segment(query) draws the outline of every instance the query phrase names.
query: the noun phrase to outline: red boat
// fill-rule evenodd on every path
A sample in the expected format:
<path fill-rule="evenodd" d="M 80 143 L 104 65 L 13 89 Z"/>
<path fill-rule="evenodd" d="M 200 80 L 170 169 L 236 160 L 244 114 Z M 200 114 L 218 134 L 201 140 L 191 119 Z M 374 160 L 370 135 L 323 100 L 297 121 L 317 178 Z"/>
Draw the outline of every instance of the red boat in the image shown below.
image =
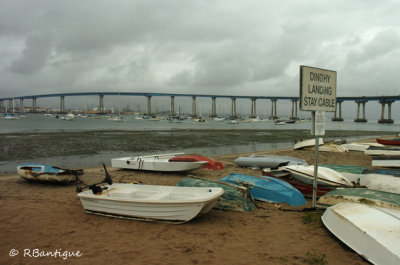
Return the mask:
<path fill-rule="evenodd" d="M 169 159 L 169 161 L 177 162 L 181 161 L 182 162 L 193 162 L 202 161 L 206 161 L 209 162 L 202 167 L 204 169 L 218 170 L 223 169 L 225 169 L 224 168 L 223 164 L 219 161 L 212 159 L 199 155 L 193 155 L 190 154 L 186 155 L 179 155 Z"/>
<path fill-rule="evenodd" d="M 308 184 L 303 183 L 290 176 L 290 174 L 289 173 L 277 172 L 267 172 L 263 170 L 262 171 L 262 175 L 267 176 L 274 177 L 282 180 L 290 184 L 300 191 L 305 197 L 312 197 L 313 191 L 313 186 Z M 333 187 L 327 187 L 317 186 L 317 197 L 323 196 L 324 195 L 330 191 L 337 188 Z"/>
<path fill-rule="evenodd" d="M 376 141 L 381 144 L 388 145 L 400 145 L 400 140 L 399 138 L 395 139 L 383 139 L 377 138 Z"/>

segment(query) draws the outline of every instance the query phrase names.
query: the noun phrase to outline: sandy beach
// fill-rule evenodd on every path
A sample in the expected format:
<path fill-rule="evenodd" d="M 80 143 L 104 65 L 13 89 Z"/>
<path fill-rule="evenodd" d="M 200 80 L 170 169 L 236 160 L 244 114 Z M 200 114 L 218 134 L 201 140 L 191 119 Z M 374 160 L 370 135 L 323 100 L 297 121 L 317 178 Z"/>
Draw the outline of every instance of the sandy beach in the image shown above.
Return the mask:
<path fill-rule="evenodd" d="M 155 222 L 136 221 L 91 215 L 85 213 L 75 192 L 75 185 L 49 185 L 37 183 L 28 183 L 15 174 L 0 176 L 0 226 L 1 264 L 171 264 L 348 264 L 370 264 L 361 257 L 330 234 L 319 220 L 318 213 L 279 210 L 274 203 L 257 202 L 258 210 L 246 213 L 213 209 L 205 215 L 184 224 L 179 225 Z M 218 179 L 231 173 L 243 173 L 251 175 L 260 175 L 261 171 L 237 167 L 232 161 L 240 155 L 216 156 L 225 166 L 225 170 L 213 171 L 200 169 L 182 174 L 129 171 L 108 168 L 114 182 L 126 182 L 139 181 L 145 184 L 174 185 L 184 177 L 193 176 L 208 179 Z M 356 165 L 371 167 L 371 158 L 360 152 L 350 152 L 342 153 L 320 152 L 319 163 Z M 260 153 L 265 154 L 287 155 L 305 159 L 309 164 L 314 164 L 314 150 L 275 150 Z M 98 168 L 85 169 L 85 175 L 81 178 L 88 184 L 104 178 L 104 172 L 99 164 Z M 310 199 L 309 204 L 303 207 L 293 208 L 285 204 L 280 204 L 284 209 L 295 210 L 310 206 Z M 317 218 L 311 222 L 304 221 L 314 214 Z"/>

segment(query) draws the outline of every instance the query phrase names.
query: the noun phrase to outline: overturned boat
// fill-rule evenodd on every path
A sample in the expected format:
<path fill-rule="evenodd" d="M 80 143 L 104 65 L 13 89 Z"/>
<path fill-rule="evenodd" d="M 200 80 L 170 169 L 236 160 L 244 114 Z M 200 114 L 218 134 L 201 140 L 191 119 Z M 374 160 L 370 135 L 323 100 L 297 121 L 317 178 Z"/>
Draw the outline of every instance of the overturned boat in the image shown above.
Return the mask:
<path fill-rule="evenodd" d="M 262 201 L 279 203 L 284 202 L 292 206 L 298 206 L 306 204 L 307 202 L 301 192 L 288 183 L 279 179 L 267 176 L 257 177 L 240 174 L 233 173 L 219 180 L 221 181 L 234 184 L 240 186 L 246 187 L 254 199 Z"/>
<path fill-rule="evenodd" d="M 17 164 L 17 172 L 20 177 L 26 180 L 31 181 L 47 182 L 54 183 L 58 183 L 67 184 L 76 181 L 78 176 L 83 174 L 83 170 L 75 170 L 65 169 L 57 167 L 47 165 L 30 163 L 23 164 Z"/>
<path fill-rule="evenodd" d="M 318 172 L 317 181 L 318 185 L 324 186 L 345 187 L 353 187 L 354 185 L 349 179 L 339 172 L 329 168 L 323 167 L 318 167 Z M 284 166 L 279 169 L 285 170 L 290 172 L 293 177 L 302 182 L 308 184 L 312 185 L 314 180 L 314 166 L 292 165 L 294 166 Z"/>
<path fill-rule="evenodd" d="M 400 194 L 393 193 L 387 192 L 364 188 L 341 188 L 330 191 L 326 194 L 320 197 L 318 201 L 318 205 L 322 207 L 334 205 L 343 202 L 353 202 L 360 203 L 382 207 L 396 209 L 400 210 Z"/>
<path fill-rule="evenodd" d="M 355 203 L 340 203 L 328 208 L 322 216 L 322 221 L 327 228 L 333 234 L 340 240 L 369 261 L 374 264 L 396 265 L 400 264 L 400 211 L 371 206 L 365 204 Z"/>
<path fill-rule="evenodd" d="M 244 157 L 239 157 L 234 160 L 234 163 L 241 167 L 262 168 L 270 168 L 274 169 L 282 166 L 289 165 L 308 165 L 308 164 L 305 160 L 294 157 L 288 156 L 266 155 L 250 155 L 252 156 Z"/>
<path fill-rule="evenodd" d="M 311 184 L 307 184 L 298 180 L 291 175 L 290 173 L 277 170 L 278 171 L 269 170 L 265 169 L 261 171 L 263 176 L 268 176 L 280 179 L 290 184 L 298 190 L 306 197 L 307 197 L 311 198 L 313 194 L 313 185 Z M 317 188 L 316 196 L 318 197 L 322 196 L 330 191 L 334 189 L 336 189 L 336 187 L 330 186 L 322 186 L 318 185 Z"/>
<path fill-rule="evenodd" d="M 399 168 L 400 166 L 400 155 L 380 155 L 378 156 L 373 156 L 372 159 L 372 166 L 377 167 L 388 167 Z"/>
<path fill-rule="evenodd" d="M 215 208 L 223 210 L 247 212 L 252 211 L 257 209 L 253 199 L 250 194 L 247 188 L 229 183 L 216 180 L 209 180 L 191 177 L 187 177 L 178 182 L 176 186 L 193 187 L 219 187 L 224 189 L 224 194 L 220 197 L 214 207 Z"/>

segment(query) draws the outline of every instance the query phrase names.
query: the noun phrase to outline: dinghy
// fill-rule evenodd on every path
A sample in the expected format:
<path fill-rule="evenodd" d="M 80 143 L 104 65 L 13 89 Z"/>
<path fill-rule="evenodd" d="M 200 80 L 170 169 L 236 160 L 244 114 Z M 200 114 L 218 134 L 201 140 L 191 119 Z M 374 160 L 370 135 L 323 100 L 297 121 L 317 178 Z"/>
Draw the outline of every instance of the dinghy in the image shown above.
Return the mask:
<path fill-rule="evenodd" d="M 341 144 L 341 146 L 345 148 L 349 151 L 359 151 L 363 152 L 371 146 L 381 147 L 385 146 L 384 145 L 377 143 L 359 143 L 353 142 L 355 143 L 351 143 Z"/>
<path fill-rule="evenodd" d="M 169 160 L 183 153 L 176 153 L 174 154 L 165 154 L 151 155 L 131 157 L 115 158 L 111 160 L 112 167 L 127 169 L 143 170 L 152 171 L 174 172 L 187 171 L 197 169 L 203 167 L 208 161 L 171 161 Z"/>
<path fill-rule="evenodd" d="M 329 206 L 343 202 L 353 202 L 360 203 L 382 207 L 396 209 L 400 210 L 400 194 L 386 192 L 364 188 L 353 188 L 345 189 L 341 188 L 339 189 L 335 189 L 320 197 L 318 201 L 318 205 L 322 207 Z"/>
<path fill-rule="evenodd" d="M 192 187 L 219 187 L 224 189 L 224 194 L 220 197 L 217 202 L 214 206 L 214 208 L 231 211 L 236 211 L 247 212 L 252 211 L 257 209 L 253 199 L 250 194 L 248 190 L 244 187 L 216 180 L 208 180 L 197 178 L 185 178 L 177 183 L 177 186 Z"/>
<path fill-rule="evenodd" d="M 318 167 L 318 175 L 317 179 L 318 185 L 324 186 L 347 187 L 352 187 L 355 185 L 351 181 L 342 174 L 332 169 L 324 167 Z M 293 165 L 295 166 L 284 166 L 280 168 L 280 169 L 289 171 L 293 177 L 302 182 L 308 184 L 313 185 L 314 175 L 314 166 Z"/>
<path fill-rule="evenodd" d="M 294 144 L 294 149 L 302 149 L 308 147 L 315 146 L 316 142 L 315 139 L 309 139 L 307 140 L 300 140 L 296 141 L 295 146 Z M 324 143 L 324 142 L 323 138 L 320 138 L 319 141 L 319 145 L 323 145 Z"/>
<path fill-rule="evenodd" d="M 377 167 L 400 167 L 400 155 L 391 155 L 389 156 L 376 156 L 372 157 L 372 166 Z"/>
<path fill-rule="evenodd" d="M 277 178 L 286 182 L 290 184 L 296 188 L 298 190 L 306 197 L 307 197 L 311 198 L 313 194 L 313 186 L 312 184 L 308 184 L 301 182 L 295 178 L 289 173 L 284 173 L 281 171 L 272 171 L 267 169 L 263 169 L 265 170 L 262 170 L 262 175 Z M 336 188 L 331 186 L 327 186 L 321 187 L 322 186 L 317 186 L 317 194 L 316 192 L 317 197 L 323 196 L 325 194 L 334 189 Z"/>
<path fill-rule="evenodd" d="M 378 138 L 376 139 L 377 143 L 379 143 L 385 145 L 400 145 L 400 138 L 388 139 L 384 139 Z"/>
<path fill-rule="evenodd" d="M 384 156 L 400 156 L 400 147 L 380 147 L 370 146 L 369 148 L 364 151 L 364 152 L 366 155 L 370 155 L 377 156 L 377 155 Z"/>
<path fill-rule="evenodd" d="M 400 177 L 400 170 L 396 169 L 383 169 L 378 168 L 374 169 L 369 169 L 364 172 L 366 174 L 379 174 L 391 176 Z"/>
<path fill-rule="evenodd" d="M 254 199 L 262 201 L 279 203 L 284 202 L 292 206 L 298 206 L 306 204 L 307 202 L 301 192 L 288 183 L 284 181 L 280 180 L 276 178 L 266 176 L 260 177 L 249 176 L 247 175 L 233 173 L 219 180 L 221 181 L 234 184 L 240 186 L 246 187 Z"/>
<path fill-rule="evenodd" d="M 64 169 L 47 165 L 38 164 L 30 163 L 24 164 L 17 164 L 17 172 L 20 177 L 27 180 L 32 181 L 46 182 L 67 184 L 76 181 L 77 177 L 78 176 L 83 174 L 83 170 L 74 170 Z"/>
<path fill-rule="evenodd" d="M 374 264 L 396 265 L 400 264 L 400 211 L 376 207 L 358 203 L 340 203 L 328 208 L 322 216 L 322 221 L 327 228 L 333 234 L 340 240 L 369 261 Z"/>
<path fill-rule="evenodd" d="M 93 185 L 87 186 L 88 190 L 82 191 L 81 185 L 77 186 L 77 196 L 79 197 L 83 207 L 87 213 L 137 220 L 156 221 L 161 221 L 177 223 L 183 223 L 189 221 L 210 211 L 224 191 L 221 187 L 182 187 L 172 186 L 129 184 L 121 183 L 113 183 L 106 170 L 106 177 L 104 181 Z"/>
<path fill-rule="evenodd" d="M 380 174 L 375 174 L 369 173 L 371 174 L 364 174 L 360 175 L 359 180 L 359 185 L 362 186 L 366 187 L 370 189 L 400 194 L 400 178 L 395 176 Z"/>
<path fill-rule="evenodd" d="M 239 157 L 234 160 L 234 163 L 241 167 L 262 168 L 272 168 L 272 169 L 287 165 L 308 165 L 308 164 L 305 160 L 289 156 L 266 155 L 250 155 L 252 156 L 244 157 Z"/>
<path fill-rule="evenodd" d="M 218 170 L 224 169 L 224 167 L 222 163 L 220 161 L 213 159 L 208 158 L 200 155 L 188 154 L 186 155 L 178 155 L 173 157 L 168 160 L 171 162 L 189 162 L 206 161 L 207 163 L 202 167 L 203 169 Z"/>

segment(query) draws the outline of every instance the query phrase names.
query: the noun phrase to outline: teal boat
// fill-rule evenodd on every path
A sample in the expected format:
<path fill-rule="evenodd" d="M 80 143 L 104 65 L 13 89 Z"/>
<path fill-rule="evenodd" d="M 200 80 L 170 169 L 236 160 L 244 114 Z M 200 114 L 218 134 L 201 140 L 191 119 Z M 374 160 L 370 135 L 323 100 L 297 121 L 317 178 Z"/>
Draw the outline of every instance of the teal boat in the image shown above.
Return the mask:
<path fill-rule="evenodd" d="M 214 206 L 214 208 L 231 211 L 236 211 L 247 212 L 252 211 L 257 209 L 257 208 L 249 192 L 246 188 L 231 184 L 215 180 L 208 180 L 197 178 L 185 178 L 177 183 L 177 186 L 196 187 L 220 187 L 224 189 L 224 194 L 219 198 L 217 202 Z"/>
<path fill-rule="evenodd" d="M 250 176 L 242 174 L 232 173 L 230 175 L 220 179 L 221 181 L 245 187 L 247 188 L 254 199 L 262 201 L 279 203 L 284 202 L 292 206 L 300 206 L 306 204 L 307 202 L 304 197 L 303 194 L 290 184 L 286 182 L 279 179 L 267 176 L 262 176 L 258 177 Z"/>

